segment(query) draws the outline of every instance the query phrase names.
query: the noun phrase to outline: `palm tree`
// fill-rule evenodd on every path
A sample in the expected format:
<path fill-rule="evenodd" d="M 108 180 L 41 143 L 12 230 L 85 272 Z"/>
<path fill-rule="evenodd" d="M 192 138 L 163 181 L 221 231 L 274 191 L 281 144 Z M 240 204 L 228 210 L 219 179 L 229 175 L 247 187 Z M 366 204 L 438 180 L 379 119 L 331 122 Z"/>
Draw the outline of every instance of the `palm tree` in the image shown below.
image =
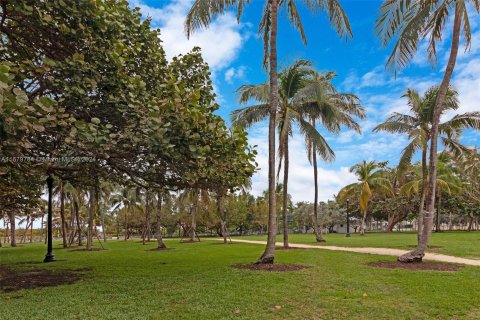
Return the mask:
<path fill-rule="evenodd" d="M 296 29 L 300 32 L 303 42 L 306 43 L 306 38 L 295 0 L 268 0 L 265 4 L 263 13 L 259 28 L 259 32 L 263 34 L 264 48 L 264 66 L 269 68 L 269 167 L 268 172 L 270 193 L 269 198 L 269 209 L 268 236 L 267 245 L 264 252 L 257 263 L 273 263 L 277 228 L 276 223 L 275 193 L 273 191 L 275 187 L 275 143 L 276 113 L 278 104 L 277 69 L 277 42 L 278 12 L 279 8 L 286 8 L 287 14 Z M 246 0 L 233 0 L 229 1 L 219 0 L 196 0 L 187 16 L 185 23 L 185 29 L 188 37 L 196 29 L 208 26 L 214 16 L 225 13 L 227 9 L 233 7 L 237 7 L 237 20 L 239 20 L 243 12 L 244 5 L 250 2 Z M 329 15 L 331 24 L 339 35 L 348 39 L 352 34 L 348 18 L 337 0 L 319 0 L 315 1 L 303 0 L 309 10 L 314 12 L 323 11 Z"/>
<path fill-rule="evenodd" d="M 436 197 L 438 205 L 437 208 L 436 231 L 439 231 L 439 218 L 442 192 L 452 193 L 452 191 L 457 192 L 461 191 L 461 182 L 453 167 L 450 155 L 444 151 L 438 156 L 438 167 L 436 179 L 437 190 L 436 191 Z M 419 167 L 414 167 L 410 175 L 414 178 L 400 187 L 400 193 L 410 197 L 415 194 L 428 192 L 428 190 L 423 190 L 424 183 L 423 174 L 423 169 L 421 169 L 422 173 L 421 178 L 416 169 Z"/>
<path fill-rule="evenodd" d="M 341 189 L 338 195 L 338 201 L 342 204 L 350 197 L 357 195 L 359 198 L 359 205 L 362 216 L 360 234 L 364 236 L 365 230 L 365 222 L 367 214 L 368 203 L 374 192 L 384 192 L 388 194 L 392 194 L 392 187 L 384 169 L 386 166 L 386 162 L 379 162 L 373 161 L 367 162 L 364 160 L 363 162 L 356 164 L 350 168 L 350 172 L 352 172 L 358 177 L 358 182 L 348 185 Z"/>
<path fill-rule="evenodd" d="M 157 241 L 157 249 L 160 250 L 165 249 L 167 248 L 163 240 L 162 233 L 162 227 L 161 220 L 162 222 L 161 216 L 162 204 L 164 200 L 170 200 L 170 194 L 167 192 L 163 190 L 158 190 L 157 193 L 156 217 L 156 234 L 155 234 Z"/>
<path fill-rule="evenodd" d="M 111 202 L 113 207 L 111 212 L 114 212 L 120 209 L 124 211 L 124 217 L 125 229 L 124 240 L 126 241 L 128 238 L 128 213 L 132 211 L 140 209 L 140 197 L 138 188 L 125 188 L 120 192 L 112 194 L 111 198 Z"/>
<path fill-rule="evenodd" d="M 471 42 L 471 33 L 470 28 L 468 6 L 472 5 L 477 13 L 480 13 L 480 0 L 431 0 L 399 1 L 385 0 L 382 4 L 376 26 L 377 32 L 382 42 L 386 47 L 393 39 L 397 39 L 392 53 L 386 65 L 396 70 L 407 65 L 416 52 L 420 40 L 428 37 L 429 45 L 427 50 L 430 62 L 435 63 L 436 57 L 436 43 L 442 39 L 442 35 L 447 21 L 453 10 L 454 16 L 452 38 L 449 57 L 444 75 L 439 88 L 433 111 L 432 124 L 430 137 L 429 174 L 428 186 L 431 191 L 428 196 L 427 209 L 424 218 L 423 234 L 421 238 L 421 242 L 406 261 L 421 261 L 430 239 L 433 222 L 433 214 L 435 205 L 436 175 L 436 164 L 437 160 L 439 124 L 442 110 L 446 97 L 456 62 L 459 46 L 460 34 L 463 30 L 466 48 L 469 49 Z"/>
<path fill-rule="evenodd" d="M 62 238 L 62 242 L 63 248 L 67 248 L 68 247 L 67 236 L 67 227 L 65 217 L 65 199 L 64 182 L 62 179 L 58 179 L 58 183 L 54 183 L 59 186 L 55 187 L 53 191 L 55 196 L 59 195 L 60 201 L 60 210 L 61 224 Z"/>
<path fill-rule="evenodd" d="M 334 153 L 325 139 L 307 119 L 316 116 L 329 107 L 330 111 L 345 115 L 341 108 L 346 102 L 340 99 L 334 100 L 319 99 L 319 95 L 313 95 L 313 88 L 323 76 L 312 70 L 310 61 L 298 60 L 291 66 L 281 71 L 278 77 L 279 81 L 278 88 L 279 103 L 276 122 L 278 127 L 279 141 L 278 155 L 280 160 L 277 173 L 279 175 L 283 159 L 284 164 L 283 193 L 283 202 L 282 206 L 284 247 L 288 247 L 288 184 L 289 162 L 289 139 L 293 133 L 295 124 L 310 146 L 314 147 L 322 159 L 329 161 L 334 160 Z M 245 128 L 265 119 L 268 115 L 269 107 L 269 86 L 266 82 L 259 85 L 244 85 L 238 89 L 240 103 L 244 104 L 252 100 L 257 100 L 258 104 L 234 111 L 232 115 L 232 123 Z M 343 122 L 352 127 L 359 126 L 349 117 L 343 117 L 350 121 L 335 119 L 339 122 Z"/>
<path fill-rule="evenodd" d="M 399 164 L 399 168 L 400 172 L 405 171 L 417 151 L 421 150 L 422 185 L 421 185 L 418 221 L 417 241 L 419 246 L 423 242 L 425 201 L 427 195 L 428 173 L 427 161 L 428 145 L 431 138 L 431 133 L 433 118 L 433 112 L 439 91 L 439 87 L 432 87 L 425 92 L 423 97 L 416 91 L 412 89 L 408 89 L 404 96 L 408 98 L 408 104 L 410 108 L 410 114 L 393 113 L 386 121 L 373 129 L 374 132 L 383 131 L 394 133 L 400 133 L 408 135 L 409 139 L 409 144 L 403 149 Z M 469 150 L 458 142 L 458 138 L 464 129 L 469 128 L 480 129 L 480 112 L 472 112 L 454 116 L 453 118 L 439 125 L 440 138 L 446 149 L 458 155 Z M 443 105 L 441 115 L 450 110 L 455 110 L 459 108 L 458 93 L 450 87 Z M 412 255 L 410 253 L 401 257 L 400 260 L 411 259 Z"/>
<path fill-rule="evenodd" d="M 305 110 L 313 127 L 315 127 L 318 120 L 329 132 L 337 134 L 340 130 L 342 125 L 361 134 L 360 126 L 351 118 L 352 115 L 362 119 L 366 116 L 365 109 L 359 105 L 359 100 L 356 95 L 339 93 L 330 81 L 335 77 L 335 73 L 330 72 L 325 74 L 315 73 L 313 77 L 306 86 L 302 89 L 303 93 L 299 95 Z M 322 235 L 322 229 L 319 224 L 318 203 L 318 180 L 317 157 L 317 151 L 311 140 L 306 136 L 307 151 L 308 161 L 313 164 L 314 174 L 314 202 L 313 206 L 314 210 L 315 228 L 316 241 L 321 243 L 325 241 Z"/>

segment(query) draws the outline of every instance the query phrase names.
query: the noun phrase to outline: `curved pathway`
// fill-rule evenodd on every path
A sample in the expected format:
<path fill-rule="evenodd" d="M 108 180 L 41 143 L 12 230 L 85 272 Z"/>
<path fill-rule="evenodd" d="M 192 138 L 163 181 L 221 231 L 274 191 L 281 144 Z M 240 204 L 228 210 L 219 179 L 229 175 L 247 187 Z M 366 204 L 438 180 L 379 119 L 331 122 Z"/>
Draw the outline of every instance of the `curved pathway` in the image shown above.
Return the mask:
<path fill-rule="evenodd" d="M 302 244 L 296 244 L 290 243 L 289 246 L 295 248 L 314 249 L 318 249 L 336 251 L 343 251 L 359 253 L 394 256 L 399 256 L 403 254 L 408 252 L 408 250 L 395 249 L 391 248 L 360 247 L 349 247 L 329 246 L 325 246 Z M 474 266 L 480 266 L 480 260 L 469 259 L 446 255 L 442 254 L 430 253 L 426 253 L 424 259 L 444 262 L 455 263 Z M 265 245 L 267 241 L 250 240 L 236 239 L 232 239 L 231 242 L 237 242 L 255 244 L 260 244 Z M 277 241 L 276 246 L 283 246 L 283 243 Z M 224 240 L 222 239 L 214 239 L 217 240 Z"/>

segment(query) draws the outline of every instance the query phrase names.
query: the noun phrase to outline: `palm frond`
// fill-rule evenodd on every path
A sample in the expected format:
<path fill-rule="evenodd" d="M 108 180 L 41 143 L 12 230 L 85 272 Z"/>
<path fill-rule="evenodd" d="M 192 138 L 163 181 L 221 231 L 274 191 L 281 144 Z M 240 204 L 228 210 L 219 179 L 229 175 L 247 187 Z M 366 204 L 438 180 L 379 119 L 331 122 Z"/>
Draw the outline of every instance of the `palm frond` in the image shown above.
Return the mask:
<path fill-rule="evenodd" d="M 269 104 L 259 104 L 255 105 L 236 110 L 231 113 L 231 121 L 234 126 L 238 126 L 243 128 L 247 128 L 254 124 L 264 120 L 268 118 L 269 112 Z"/>
<path fill-rule="evenodd" d="M 238 5 L 237 0 L 196 0 L 193 4 L 191 8 L 186 17 L 184 28 L 188 39 L 194 31 L 198 29 L 208 27 L 212 20 L 216 15 L 224 13 L 228 9 Z M 241 7 L 238 11 L 238 17 L 241 13 Z M 243 9 L 243 0 L 241 5 Z"/>
<path fill-rule="evenodd" d="M 328 143 L 322 135 L 309 123 L 300 117 L 297 119 L 300 130 L 304 136 L 308 137 L 312 144 L 315 148 L 318 154 L 323 160 L 328 161 L 332 161 L 336 158 L 334 152 L 331 148 Z"/>

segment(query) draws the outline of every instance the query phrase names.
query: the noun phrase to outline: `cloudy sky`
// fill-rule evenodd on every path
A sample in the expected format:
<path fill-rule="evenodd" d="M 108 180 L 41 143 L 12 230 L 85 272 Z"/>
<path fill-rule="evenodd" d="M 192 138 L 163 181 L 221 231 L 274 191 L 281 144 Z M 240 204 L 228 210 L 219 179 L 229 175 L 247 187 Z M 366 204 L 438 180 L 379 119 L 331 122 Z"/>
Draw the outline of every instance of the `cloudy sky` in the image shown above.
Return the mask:
<path fill-rule="evenodd" d="M 341 187 L 356 180 L 347 168 L 362 160 L 388 161 L 394 166 L 397 162 L 401 151 L 407 141 L 405 137 L 383 133 L 371 133 L 372 128 L 385 119 L 390 112 L 408 112 L 405 99 L 401 97 L 408 87 L 423 92 L 431 86 L 439 83 L 448 57 L 448 48 L 451 38 L 448 31 L 438 49 L 438 62 L 434 67 L 426 59 L 426 45 L 422 43 L 418 54 L 413 60 L 411 65 L 395 77 L 385 70 L 385 64 L 392 47 L 383 48 L 375 35 L 374 26 L 380 1 L 366 0 L 342 0 L 342 4 L 349 18 L 354 36 L 350 41 L 341 40 L 330 27 L 325 14 L 312 14 L 302 8 L 300 12 L 309 44 L 303 45 L 298 34 L 289 24 L 284 11 L 280 12 L 278 46 L 280 66 L 287 66 L 297 59 L 311 59 L 318 71 L 335 71 L 338 75 L 334 82 L 340 91 L 357 94 L 367 111 L 367 119 L 361 120 L 362 136 L 345 129 L 338 137 L 322 131 L 335 152 L 336 160 L 332 163 L 319 162 L 320 199 L 325 200 L 333 197 Z M 240 107 L 236 100 L 235 91 L 240 85 L 262 83 L 268 78 L 262 67 L 263 43 L 257 32 L 259 19 L 264 1 L 254 0 L 245 10 L 241 20 L 238 24 L 233 11 L 215 19 L 208 29 L 198 31 L 188 40 L 184 33 L 184 20 L 193 0 L 130 0 L 131 7 L 139 7 L 143 15 L 151 18 L 153 27 L 161 29 L 161 38 L 168 58 L 187 52 L 195 46 L 199 46 L 212 71 L 215 88 L 221 108 L 218 112 L 229 124 L 229 112 Z M 453 84 L 460 94 L 461 107 L 456 113 L 480 110 L 480 25 L 478 17 L 472 15 L 471 20 L 473 36 L 471 50 L 466 52 L 461 48 L 453 80 Z M 296 133 L 291 142 L 291 162 L 289 190 L 295 201 L 313 201 L 313 170 L 307 160 L 303 139 Z M 258 155 L 257 159 L 260 169 L 253 179 L 253 193 L 259 194 L 267 188 L 267 123 L 261 123 L 249 130 L 249 141 L 251 145 L 257 145 Z M 479 145 L 480 137 L 478 132 L 466 131 L 462 140 L 467 145 Z M 451 113 L 445 117 L 450 118 L 455 114 Z"/>

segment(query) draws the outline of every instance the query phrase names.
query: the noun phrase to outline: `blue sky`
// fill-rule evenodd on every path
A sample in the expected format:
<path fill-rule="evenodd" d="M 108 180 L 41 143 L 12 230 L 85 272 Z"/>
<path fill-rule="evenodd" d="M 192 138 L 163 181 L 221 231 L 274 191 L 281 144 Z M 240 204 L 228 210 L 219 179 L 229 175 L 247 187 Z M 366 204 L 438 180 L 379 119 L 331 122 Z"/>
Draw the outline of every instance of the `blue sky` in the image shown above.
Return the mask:
<path fill-rule="evenodd" d="M 342 186 L 355 181 L 355 177 L 347 170 L 350 166 L 362 160 L 388 160 L 393 166 L 397 163 L 401 151 L 407 141 L 405 137 L 383 133 L 371 133 L 373 127 L 384 120 L 391 111 L 407 112 L 408 108 L 402 95 L 408 87 L 423 92 L 431 86 L 439 83 L 447 59 L 450 36 L 448 23 L 444 41 L 439 45 L 437 66 L 430 65 L 426 58 L 426 45 L 421 43 L 419 52 L 409 67 L 398 74 L 396 78 L 384 69 L 392 47 L 383 48 L 375 34 L 374 25 L 380 1 L 366 0 L 343 0 L 342 4 L 350 20 L 354 36 L 349 42 L 339 38 L 330 27 L 327 17 L 323 14 L 312 14 L 303 8 L 300 12 L 308 41 L 306 47 L 302 44 L 299 34 L 290 25 L 283 10 L 279 21 L 278 58 L 279 66 L 287 66 L 297 59 L 311 59 L 318 71 L 335 71 L 338 75 L 334 82 L 340 91 L 357 94 L 367 111 L 367 119 L 360 121 L 364 134 L 359 135 L 347 130 L 336 136 L 323 132 L 336 154 L 336 161 L 332 163 L 319 162 L 320 172 L 320 200 L 332 198 Z M 184 18 L 193 1 L 189 0 L 129 0 L 132 6 L 140 7 L 142 14 L 151 17 L 153 26 L 161 29 L 161 36 L 168 58 L 189 51 L 194 46 L 201 46 L 204 57 L 210 66 L 221 109 L 217 112 L 229 123 L 229 113 L 240 107 L 236 101 L 235 91 L 240 85 L 249 83 L 256 84 L 267 80 L 267 73 L 262 69 L 263 49 L 262 39 L 256 35 L 264 0 L 254 0 L 245 10 L 241 21 L 238 25 L 233 11 L 215 19 L 210 28 L 196 32 L 189 41 L 185 38 L 183 27 Z M 461 106 L 457 113 L 480 110 L 480 29 L 479 16 L 472 13 L 471 20 L 473 36 L 471 51 L 466 53 L 461 48 L 452 84 L 459 90 Z M 296 134 L 291 143 L 291 169 L 289 189 L 295 201 L 313 201 L 313 171 L 307 160 L 302 137 Z M 260 123 L 249 130 L 249 141 L 251 145 L 257 145 L 258 155 L 257 159 L 260 169 L 253 179 L 253 193 L 258 194 L 267 187 L 267 123 Z M 468 145 L 480 145 L 479 132 L 467 131 L 461 141 Z M 444 119 L 451 118 L 454 114 L 450 113 Z"/>

